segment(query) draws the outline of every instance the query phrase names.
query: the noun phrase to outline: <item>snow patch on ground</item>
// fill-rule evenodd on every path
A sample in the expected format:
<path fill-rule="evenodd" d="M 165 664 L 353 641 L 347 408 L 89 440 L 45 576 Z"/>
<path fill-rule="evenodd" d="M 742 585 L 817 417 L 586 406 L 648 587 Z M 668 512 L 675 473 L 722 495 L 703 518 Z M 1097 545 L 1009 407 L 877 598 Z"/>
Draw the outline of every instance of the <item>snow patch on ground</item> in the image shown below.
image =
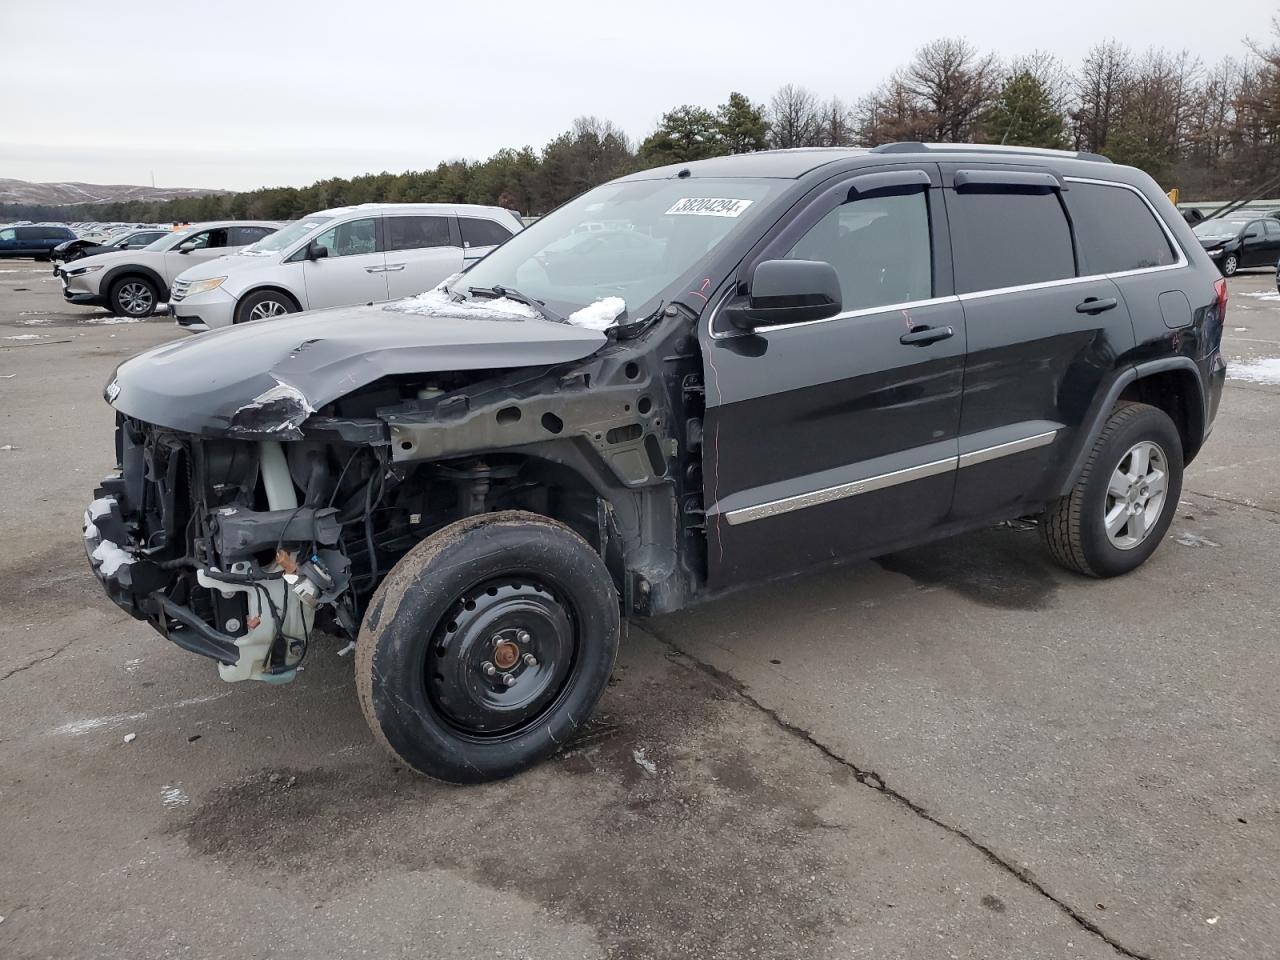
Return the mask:
<path fill-rule="evenodd" d="M 1228 365 L 1227 375 L 1230 379 L 1247 382 L 1280 385 L 1280 358 L 1265 358 L 1256 360 L 1233 362 Z"/>
<path fill-rule="evenodd" d="M 1191 533 L 1183 533 L 1175 538 L 1175 542 L 1185 546 L 1194 547 L 1208 546 L 1211 547 L 1221 547 L 1221 544 L 1207 538 Z"/>
<path fill-rule="evenodd" d="M 190 804 L 190 796 L 178 785 L 164 785 L 161 789 L 161 802 L 167 807 L 172 807 Z"/>
<path fill-rule="evenodd" d="M 1265 301 L 1280 301 L 1280 292 L 1255 291 L 1243 292 L 1243 295 Z"/>
<path fill-rule="evenodd" d="M 384 306 L 383 310 L 420 316 L 499 321 L 508 321 L 540 318 L 540 314 L 535 308 L 505 297 L 488 299 L 453 300 L 441 286 L 417 296 L 393 302 Z"/>
<path fill-rule="evenodd" d="M 81 736 L 102 728 L 116 726 L 127 722 L 145 719 L 148 713 L 143 712 L 133 714 L 101 716 L 72 721 L 55 728 L 52 732 L 56 735 L 75 736 Z"/>
<path fill-rule="evenodd" d="M 603 331 L 614 325 L 617 319 L 626 309 L 625 301 L 621 297 L 612 296 L 599 299 L 571 314 L 568 318 L 572 324 L 592 330 Z"/>
<path fill-rule="evenodd" d="M 641 747 L 633 750 L 633 758 L 637 765 L 638 765 L 650 775 L 657 775 L 657 768 L 655 763 L 647 757 L 645 748 Z"/>
<path fill-rule="evenodd" d="M 89 318 L 83 322 L 90 324 L 101 324 L 105 325 L 124 324 L 141 323 L 146 322 L 147 318 L 141 317 L 136 318 L 132 317 L 106 316 L 108 317 L 101 317 Z"/>
<path fill-rule="evenodd" d="M 31 334 L 24 334 L 22 335 L 17 335 L 7 336 L 2 339 L 8 340 L 40 340 L 45 338 L 45 335 Z"/>

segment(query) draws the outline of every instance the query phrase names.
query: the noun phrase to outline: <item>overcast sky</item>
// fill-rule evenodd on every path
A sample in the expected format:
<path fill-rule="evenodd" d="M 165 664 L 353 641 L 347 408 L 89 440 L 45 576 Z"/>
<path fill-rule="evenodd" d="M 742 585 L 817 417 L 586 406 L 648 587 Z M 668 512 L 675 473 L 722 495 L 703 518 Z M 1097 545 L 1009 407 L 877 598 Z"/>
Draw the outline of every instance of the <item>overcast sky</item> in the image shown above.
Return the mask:
<path fill-rule="evenodd" d="M 243 189 L 267 185 L 305 185 L 323 177 L 428 168 L 447 158 L 484 158 L 503 146 L 543 145 L 583 113 L 610 118 L 637 139 L 650 132 L 665 109 L 686 102 L 715 107 L 735 88 L 762 102 L 781 84 L 792 81 L 851 102 L 875 85 L 923 43 L 941 35 L 960 35 L 1004 57 L 1045 48 L 1074 65 L 1098 39 L 1113 37 L 1133 48 L 1191 49 L 1207 63 L 1244 53 L 1244 36 L 1266 41 L 1275 0 L 1238 0 L 1226 6 L 1170 0 L 1160 5 L 1122 0 L 1078 0 L 1066 6 L 947 0 L 873 4 L 848 0 L 577 2 L 435 2 L 404 0 L 0 0 L 0 178 L 147 184 Z"/>

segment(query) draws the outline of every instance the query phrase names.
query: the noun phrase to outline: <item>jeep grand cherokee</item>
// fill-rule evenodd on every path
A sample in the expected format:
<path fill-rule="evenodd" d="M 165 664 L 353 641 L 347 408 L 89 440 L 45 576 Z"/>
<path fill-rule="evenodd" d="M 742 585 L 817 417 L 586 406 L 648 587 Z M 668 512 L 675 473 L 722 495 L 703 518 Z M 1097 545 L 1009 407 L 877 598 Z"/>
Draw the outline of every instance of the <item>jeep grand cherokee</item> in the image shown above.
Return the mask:
<path fill-rule="evenodd" d="M 1170 202 L 1147 175 L 1087 154 L 901 143 L 879 148 L 780 151 L 705 160 L 632 174 L 579 196 L 436 290 L 410 300 L 285 317 L 159 347 L 121 364 L 105 390 L 117 414 L 118 474 L 104 481 L 85 517 L 86 551 L 111 598 L 181 647 L 215 660 L 224 679 L 290 680 L 320 627 L 355 640 L 358 696 L 377 739 L 417 771 L 452 782 L 480 781 L 512 774 L 564 745 L 588 717 L 614 665 L 621 614 L 655 615 L 744 582 L 892 550 L 1010 518 L 1036 516 L 1045 546 L 1062 565 L 1090 577 L 1120 576 L 1146 561 L 1167 533 L 1187 465 L 1202 448 L 1222 394 L 1225 282 Z"/>

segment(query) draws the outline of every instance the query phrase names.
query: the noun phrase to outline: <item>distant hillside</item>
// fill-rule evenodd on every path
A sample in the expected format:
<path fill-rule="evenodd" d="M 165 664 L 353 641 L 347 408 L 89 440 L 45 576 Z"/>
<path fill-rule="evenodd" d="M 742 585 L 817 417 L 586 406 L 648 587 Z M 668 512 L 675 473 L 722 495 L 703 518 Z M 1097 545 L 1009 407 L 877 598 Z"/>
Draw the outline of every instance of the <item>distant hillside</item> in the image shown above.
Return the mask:
<path fill-rule="evenodd" d="M 159 201 L 225 194 L 229 191 L 197 188 L 164 188 L 130 185 L 106 185 L 71 182 L 38 183 L 0 178 L 0 204 L 17 204 L 50 207 L 57 207 L 83 204 L 140 201 Z"/>

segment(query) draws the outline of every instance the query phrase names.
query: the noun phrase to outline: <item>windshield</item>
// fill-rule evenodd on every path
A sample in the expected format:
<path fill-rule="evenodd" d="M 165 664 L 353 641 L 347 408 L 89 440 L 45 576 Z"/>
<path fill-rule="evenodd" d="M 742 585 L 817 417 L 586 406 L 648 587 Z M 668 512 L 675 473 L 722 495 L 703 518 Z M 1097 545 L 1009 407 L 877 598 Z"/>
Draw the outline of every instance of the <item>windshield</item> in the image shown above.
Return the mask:
<path fill-rule="evenodd" d="M 566 316 L 605 298 L 620 298 L 630 319 L 646 316 L 657 306 L 655 299 L 687 273 L 691 272 L 718 246 L 753 222 L 790 181 L 734 179 L 715 180 L 686 178 L 609 183 L 579 197 L 514 236 L 451 284 L 450 292 L 465 294 L 471 288 L 510 287 Z"/>
<path fill-rule="evenodd" d="M 1249 221 L 1241 220 L 1204 220 L 1192 228 L 1197 237 L 1205 237 L 1237 234 L 1246 226 Z"/>
<path fill-rule="evenodd" d="M 311 232 L 317 227 L 333 219 L 332 216 L 311 215 L 286 226 L 241 250 L 240 255 L 259 256 L 268 256 L 282 251 Z"/>

